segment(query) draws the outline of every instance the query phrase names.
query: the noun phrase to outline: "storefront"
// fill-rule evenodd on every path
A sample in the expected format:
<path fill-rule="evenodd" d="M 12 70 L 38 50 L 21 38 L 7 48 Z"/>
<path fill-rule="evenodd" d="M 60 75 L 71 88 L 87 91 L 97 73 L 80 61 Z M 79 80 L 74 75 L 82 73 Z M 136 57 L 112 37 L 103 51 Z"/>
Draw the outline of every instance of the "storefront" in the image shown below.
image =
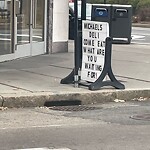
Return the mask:
<path fill-rule="evenodd" d="M 33 56 L 47 53 L 48 54 L 60 52 L 68 52 L 68 23 L 69 19 L 68 15 L 69 9 L 68 5 L 69 1 L 67 0 L 10 0 L 0 0 L 0 62 L 11 60 L 24 57 Z"/>
<path fill-rule="evenodd" d="M 47 18 L 47 0 L 1 0 L 0 3 L 0 62 L 28 56 L 33 56 L 42 54 L 46 53 L 46 46 Z"/>

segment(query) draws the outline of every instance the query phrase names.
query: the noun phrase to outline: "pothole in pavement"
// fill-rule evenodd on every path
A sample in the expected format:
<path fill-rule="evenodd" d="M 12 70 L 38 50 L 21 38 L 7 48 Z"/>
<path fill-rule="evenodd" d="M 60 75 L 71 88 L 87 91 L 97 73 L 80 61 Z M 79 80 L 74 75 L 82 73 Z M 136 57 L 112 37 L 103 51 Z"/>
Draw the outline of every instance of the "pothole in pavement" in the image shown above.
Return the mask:
<path fill-rule="evenodd" d="M 140 120 L 146 121 L 150 121 L 150 114 L 143 114 L 139 115 L 134 115 L 130 117 L 131 119 Z"/>

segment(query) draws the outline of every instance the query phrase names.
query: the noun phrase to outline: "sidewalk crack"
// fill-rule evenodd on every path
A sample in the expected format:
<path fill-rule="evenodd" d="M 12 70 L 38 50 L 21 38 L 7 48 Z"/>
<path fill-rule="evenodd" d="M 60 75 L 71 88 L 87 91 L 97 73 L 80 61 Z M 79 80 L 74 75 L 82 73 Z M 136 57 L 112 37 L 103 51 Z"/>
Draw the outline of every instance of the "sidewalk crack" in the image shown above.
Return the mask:
<path fill-rule="evenodd" d="M 33 93 L 33 91 L 22 88 L 15 86 L 7 84 L 0 82 L 1 85 L 4 85 L 10 87 L 15 88 L 26 91 Z"/>
<path fill-rule="evenodd" d="M 60 77 L 52 76 L 53 75 L 48 75 L 40 73 L 38 73 L 31 71 L 25 70 L 21 70 L 21 71 L 34 74 L 47 77 L 57 78 L 58 79 L 62 79 Z"/>
<path fill-rule="evenodd" d="M 116 75 L 118 77 L 129 79 L 138 81 L 148 83 L 150 82 L 149 80 L 147 80 L 136 78 L 126 76 Z"/>

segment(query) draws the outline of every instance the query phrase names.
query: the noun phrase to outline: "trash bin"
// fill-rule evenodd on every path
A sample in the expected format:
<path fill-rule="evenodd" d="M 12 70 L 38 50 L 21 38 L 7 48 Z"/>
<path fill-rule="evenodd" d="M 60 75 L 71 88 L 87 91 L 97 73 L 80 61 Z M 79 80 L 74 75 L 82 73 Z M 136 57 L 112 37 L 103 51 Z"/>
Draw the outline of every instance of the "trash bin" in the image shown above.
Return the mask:
<path fill-rule="evenodd" d="M 92 9 L 91 20 L 94 21 L 107 22 L 109 23 L 109 27 L 110 31 L 109 33 L 113 40 L 113 43 L 126 43 L 130 44 L 131 40 L 131 36 L 132 20 L 132 6 L 130 5 L 120 5 L 102 4 L 94 4 L 92 5 Z"/>
<path fill-rule="evenodd" d="M 111 5 L 109 4 L 93 4 L 92 7 L 91 20 L 93 21 L 108 22 L 110 25 L 111 23 Z M 111 31 L 110 34 L 111 36 Z"/>
<path fill-rule="evenodd" d="M 126 41 L 126 43 L 130 44 L 131 40 L 131 36 L 132 20 L 132 6 L 130 5 L 112 5 L 112 32 L 113 40 L 117 42 L 121 41 L 123 41 L 121 42 Z"/>

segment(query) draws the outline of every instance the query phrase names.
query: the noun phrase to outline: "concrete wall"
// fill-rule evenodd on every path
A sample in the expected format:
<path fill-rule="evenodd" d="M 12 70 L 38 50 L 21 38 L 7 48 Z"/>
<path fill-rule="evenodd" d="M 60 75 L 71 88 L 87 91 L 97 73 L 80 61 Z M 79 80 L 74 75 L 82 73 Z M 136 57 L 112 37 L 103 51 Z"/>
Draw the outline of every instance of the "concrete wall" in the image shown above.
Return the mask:
<path fill-rule="evenodd" d="M 70 1 L 66 0 L 53 0 L 53 29 L 52 33 L 53 31 L 52 42 L 52 51 L 50 52 L 54 53 L 59 52 L 64 52 L 68 51 L 68 23 L 69 17 L 68 13 L 69 11 L 68 2 Z"/>

